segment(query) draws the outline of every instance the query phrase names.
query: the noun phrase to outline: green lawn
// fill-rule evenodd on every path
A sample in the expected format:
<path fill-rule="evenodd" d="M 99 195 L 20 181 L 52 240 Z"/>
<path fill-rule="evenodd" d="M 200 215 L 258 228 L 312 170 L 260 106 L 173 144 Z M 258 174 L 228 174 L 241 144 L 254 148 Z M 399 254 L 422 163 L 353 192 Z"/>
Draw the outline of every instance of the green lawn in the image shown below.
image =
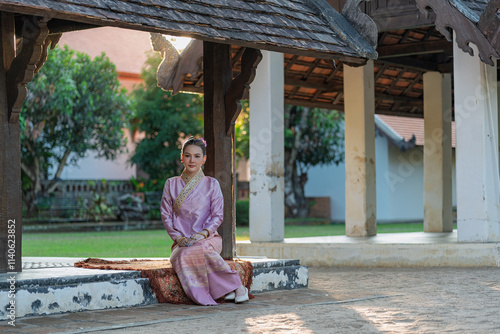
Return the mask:
<path fill-rule="evenodd" d="M 146 231 L 87 232 L 59 233 L 24 233 L 22 246 L 23 256 L 85 257 L 132 257 L 136 258 L 147 257 L 169 257 L 172 243 L 165 230 L 148 230 Z M 345 235 L 345 228 L 343 224 L 334 224 L 330 225 L 285 225 L 285 238 L 337 235 Z M 379 224 L 377 228 L 378 233 L 416 232 L 423 231 L 423 224 L 412 223 L 414 224 Z M 249 227 L 237 227 L 237 240 L 249 240 Z"/>

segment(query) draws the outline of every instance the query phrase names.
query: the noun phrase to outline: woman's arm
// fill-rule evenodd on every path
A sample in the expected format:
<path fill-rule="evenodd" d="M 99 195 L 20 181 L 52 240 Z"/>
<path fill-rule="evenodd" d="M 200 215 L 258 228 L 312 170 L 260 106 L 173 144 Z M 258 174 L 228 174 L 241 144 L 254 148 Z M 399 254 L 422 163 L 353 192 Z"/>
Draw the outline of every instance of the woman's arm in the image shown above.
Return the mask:
<path fill-rule="evenodd" d="M 167 232 L 174 241 L 182 236 L 180 232 L 174 229 L 173 222 L 174 219 L 173 206 L 174 201 L 173 200 L 170 191 L 170 179 L 168 179 L 165 184 L 162 197 L 160 210 L 163 224 Z"/>
<path fill-rule="evenodd" d="M 219 184 L 216 179 L 211 179 L 212 185 L 211 183 L 210 215 L 209 217 L 203 226 L 203 230 L 204 229 L 208 230 L 209 234 L 212 234 L 216 232 L 218 227 L 222 224 L 223 219 L 224 215 L 224 200 L 222 192 Z"/>

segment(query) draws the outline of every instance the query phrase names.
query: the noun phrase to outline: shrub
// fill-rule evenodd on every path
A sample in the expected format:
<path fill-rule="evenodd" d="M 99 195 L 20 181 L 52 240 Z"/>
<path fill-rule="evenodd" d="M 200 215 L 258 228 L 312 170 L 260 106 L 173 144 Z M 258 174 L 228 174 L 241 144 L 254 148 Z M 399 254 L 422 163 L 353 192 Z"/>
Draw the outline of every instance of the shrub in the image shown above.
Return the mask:
<path fill-rule="evenodd" d="M 247 199 L 243 200 L 237 200 L 236 203 L 236 225 L 239 226 L 248 226 L 249 224 L 249 201 L 250 200 Z"/>

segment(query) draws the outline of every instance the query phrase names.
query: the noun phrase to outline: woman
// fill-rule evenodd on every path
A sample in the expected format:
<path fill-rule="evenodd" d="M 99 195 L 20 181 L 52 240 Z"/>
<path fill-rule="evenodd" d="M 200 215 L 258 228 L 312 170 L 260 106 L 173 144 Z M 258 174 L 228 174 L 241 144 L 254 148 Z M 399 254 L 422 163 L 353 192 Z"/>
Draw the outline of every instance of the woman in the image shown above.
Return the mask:
<path fill-rule="evenodd" d="M 237 272 L 232 270 L 220 255 L 222 248 L 222 239 L 217 232 L 217 228 L 221 225 L 223 218 L 223 197 L 218 181 L 211 177 L 205 176 L 201 168 L 206 160 L 206 142 L 202 139 L 196 139 L 191 137 L 184 143 L 181 154 L 181 160 L 185 168 L 181 175 L 167 180 L 164 188 L 161 206 L 161 212 L 163 223 L 168 233 L 174 242 L 170 260 L 186 294 L 195 302 L 202 305 L 217 305 L 216 299 L 225 295 L 225 299 L 241 303 L 249 300 L 248 289 L 243 286 Z"/>

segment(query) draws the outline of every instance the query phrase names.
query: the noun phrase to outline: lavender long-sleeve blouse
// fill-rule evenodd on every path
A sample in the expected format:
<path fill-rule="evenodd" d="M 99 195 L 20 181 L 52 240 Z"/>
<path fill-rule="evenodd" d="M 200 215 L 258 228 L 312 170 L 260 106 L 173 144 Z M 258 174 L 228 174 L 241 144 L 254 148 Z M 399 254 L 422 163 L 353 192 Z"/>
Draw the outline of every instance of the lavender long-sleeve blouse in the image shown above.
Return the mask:
<path fill-rule="evenodd" d="M 174 204 L 176 199 L 184 187 L 185 183 L 180 176 L 170 178 L 166 182 L 164 188 L 161 205 L 161 214 L 163 223 L 168 233 L 173 240 L 181 236 L 189 238 L 195 233 L 200 232 L 204 229 L 208 229 L 210 234 L 214 234 L 223 221 L 223 206 L 224 202 L 222 192 L 219 184 L 217 180 L 211 177 L 205 176 L 185 199 L 178 215 L 174 211 Z"/>

